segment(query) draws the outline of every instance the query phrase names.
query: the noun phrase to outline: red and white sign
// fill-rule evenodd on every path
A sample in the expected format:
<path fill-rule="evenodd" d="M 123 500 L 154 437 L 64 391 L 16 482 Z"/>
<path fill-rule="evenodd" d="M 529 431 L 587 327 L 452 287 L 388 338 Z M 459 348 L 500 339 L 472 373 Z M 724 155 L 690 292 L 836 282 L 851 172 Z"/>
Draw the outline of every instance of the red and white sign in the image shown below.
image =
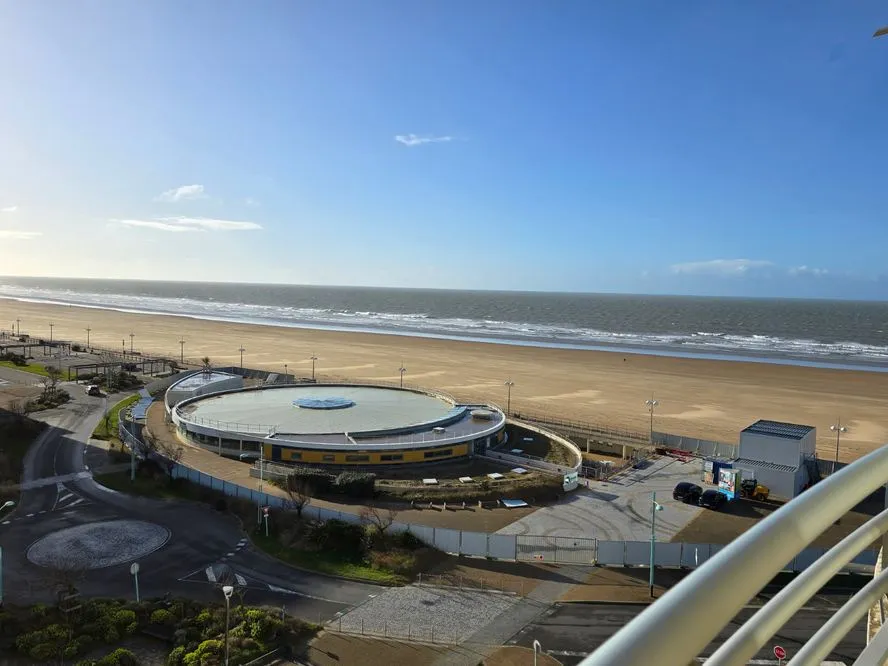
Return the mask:
<path fill-rule="evenodd" d="M 782 660 L 786 658 L 787 654 L 786 650 L 780 646 L 775 646 L 773 649 L 773 653 L 778 660 Z"/>

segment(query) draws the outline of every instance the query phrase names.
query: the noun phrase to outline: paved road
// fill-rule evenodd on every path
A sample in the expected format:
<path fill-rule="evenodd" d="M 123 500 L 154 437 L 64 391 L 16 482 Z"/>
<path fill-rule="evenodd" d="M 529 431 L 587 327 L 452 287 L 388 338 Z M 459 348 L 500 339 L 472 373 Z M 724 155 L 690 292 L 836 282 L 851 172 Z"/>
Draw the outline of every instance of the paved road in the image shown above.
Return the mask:
<path fill-rule="evenodd" d="M 246 603 L 285 606 L 288 612 L 314 621 L 330 619 L 337 613 L 367 600 L 381 589 L 376 586 L 349 582 L 295 570 L 250 548 L 235 520 L 204 505 L 184 502 L 160 501 L 117 493 L 94 482 L 88 470 L 103 461 L 106 453 L 85 444 L 108 403 L 113 404 L 115 396 L 106 399 L 86 396 L 72 387 L 73 402 L 43 415 L 51 427 L 42 434 L 26 455 L 21 501 L 14 513 L 5 515 L 0 526 L 6 600 L 23 602 L 48 593 L 47 584 L 53 573 L 30 562 L 25 554 L 30 546 L 43 537 L 61 530 L 111 520 L 143 521 L 167 530 L 170 537 L 160 549 L 138 558 L 140 566 L 140 591 L 145 598 L 169 593 L 200 599 L 220 599 L 219 582 L 226 571 L 244 591 Z M 134 596 L 134 588 L 128 561 L 88 572 L 79 587 L 86 595 Z M 116 547 L 108 544 L 109 553 Z"/>
<path fill-rule="evenodd" d="M 531 648 L 534 640 L 540 641 L 544 651 L 549 652 L 566 666 L 578 665 L 581 660 L 647 607 L 645 605 L 557 604 L 541 619 L 525 628 L 509 642 Z M 825 606 L 799 611 L 767 647 L 757 654 L 756 659 L 773 659 L 772 649 L 774 644 L 783 645 L 791 657 L 809 637 L 827 621 L 834 611 L 835 605 Z M 865 625 L 862 621 L 837 647 L 828 658 L 851 664 L 866 645 Z M 736 630 L 739 625 L 755 613 L 757 609 L 745 609 L 737 617 L 701 655 L 708 656 Z"/>

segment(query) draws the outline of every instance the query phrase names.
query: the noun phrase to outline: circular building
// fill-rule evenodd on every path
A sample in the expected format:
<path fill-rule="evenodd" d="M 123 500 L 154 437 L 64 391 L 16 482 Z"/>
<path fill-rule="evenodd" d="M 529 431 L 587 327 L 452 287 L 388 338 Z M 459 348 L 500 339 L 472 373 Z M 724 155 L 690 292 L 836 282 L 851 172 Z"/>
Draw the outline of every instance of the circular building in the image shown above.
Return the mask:
<path fill-rule="evenodd" d="M 289 385 L 228 389 L 166 402 L 180 436 L 206 448 L 228 455 L 260 455 L 271 461 L 328 465 L 391 465 L 433 462 L 464 457 L 483 452 L 502 439 L 505 417 L 501 411 L 488 405 L 462 405 L 441 394 L 410 389 L 344 384 Z"/>

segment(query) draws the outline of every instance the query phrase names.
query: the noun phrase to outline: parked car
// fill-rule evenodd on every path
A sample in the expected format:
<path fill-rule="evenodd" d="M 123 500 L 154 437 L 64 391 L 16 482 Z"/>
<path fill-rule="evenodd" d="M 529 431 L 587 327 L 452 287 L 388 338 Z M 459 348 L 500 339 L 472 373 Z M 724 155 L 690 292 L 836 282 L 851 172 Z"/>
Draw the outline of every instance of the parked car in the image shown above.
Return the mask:
<path fill-rule="evenodd" d="M 698 502 L 699 506 L 713 510 L 717 510 L 723 506 L 727 501 L 727 496 L 722 492 L 715 490 L 706 490 L 700 497 Z"/>
<path fill-rule="evenodd" d="M 91 396 L 97 396 L 101 397 L 102 393 L 100 387 L 97 385 L 88 385 L 85 390 L 87 394 Z"/>
<path fill-rule="evenodd" d="M 691 504 L 697 504 L 700 498 L 703 493 L 703 489 L 698 485 L 688 482 L 682 482 L 677 484 L 673 491 L 673 499 L 679 501 Z"/>

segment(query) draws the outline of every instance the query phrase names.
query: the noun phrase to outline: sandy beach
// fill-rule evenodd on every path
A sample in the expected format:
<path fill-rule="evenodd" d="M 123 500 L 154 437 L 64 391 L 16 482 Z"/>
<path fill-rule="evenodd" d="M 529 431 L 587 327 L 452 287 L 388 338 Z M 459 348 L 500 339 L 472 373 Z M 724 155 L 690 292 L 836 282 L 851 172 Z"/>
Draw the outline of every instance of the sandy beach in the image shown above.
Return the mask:
<path fill-rule="evenodd" d="M 54 322 L 54 338 L 84 343 L 88 326 L 93 344 L 117 348 L 134 333 L 135 350 L 179 357 L 178 339 L 185 338 L 185 359 L 209 356 L 215 365 L 239 364 L 239 347 L 245 347 L 244 366 L 284 371 L 284 363 L 298 376 L 310 376 L 312 354 L 318 357 L 316 368 L 318 379 L 373 379 L 397 383 L 401 362 L 407 369 L 404 383 L 442 389 L 464 400 L 486 400 L 506 406 L 506 379 L 513 379 L 511 408 L 647 433 L 649 416 L 644 401 L 653 395 L 658 401 L 654 429 L 677 434 L 736 443 L 739 430 L 760 417 L 817 426 L 819 452 L 826 458 L 834 456 L 835 440 L 828 427 L 840 417 L 849 430 L 842 437 L 840 460 L 851 460 L 888 441 L 888 373 L 847 371 L 753 363 L 685 359 L 606 352 L 550 349 L 373 334 L 336 332 L 204 321 L 183 317 L 137 314 L 56 305 L 34 304 L 0 299 L 0 320 L 6 329 L 19 317 L 22 332 L 49 337 L 49 322 Z"/>

